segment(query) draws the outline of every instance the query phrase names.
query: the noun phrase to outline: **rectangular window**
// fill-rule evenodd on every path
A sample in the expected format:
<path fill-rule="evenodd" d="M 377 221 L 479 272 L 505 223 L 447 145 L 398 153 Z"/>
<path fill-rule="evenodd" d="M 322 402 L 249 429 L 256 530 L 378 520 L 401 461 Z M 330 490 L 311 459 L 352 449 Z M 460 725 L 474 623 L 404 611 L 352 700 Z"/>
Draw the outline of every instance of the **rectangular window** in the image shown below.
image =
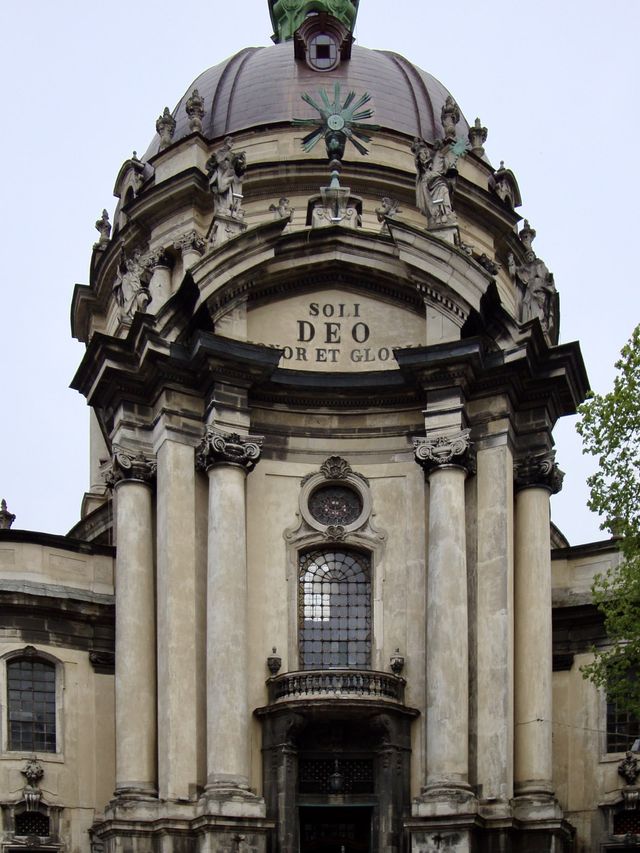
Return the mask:
<path fill-rule="evenodd" d="M 9 750 L 29 752 L 56 752 L 56 705 L 55 666 L 45 661 L 29 658 L 21 658 L 8 661 L 7 668 L 8 745 Z"/>
<path fill-rule="evenodd" d="M 630 750 L 634 743 L 640 736 L 640 721 L 630 712 L 622 708 L 614 701 L 607 701 L 607 721 L 606 725 L 607 739 L 607 753 L 622 753 Z"/>

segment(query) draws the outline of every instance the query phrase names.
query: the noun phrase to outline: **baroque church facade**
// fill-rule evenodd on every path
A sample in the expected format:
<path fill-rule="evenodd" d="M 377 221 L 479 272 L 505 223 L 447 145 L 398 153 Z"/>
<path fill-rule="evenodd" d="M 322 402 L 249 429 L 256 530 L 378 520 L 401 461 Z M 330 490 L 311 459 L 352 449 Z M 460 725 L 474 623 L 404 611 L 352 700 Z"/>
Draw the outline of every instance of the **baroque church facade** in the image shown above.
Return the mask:
<path fill-rule="evenodd" d="M 353 45 L 357 0 L 270 0 L 274 46 L 244 50 L 198 77 L 174 110 L 164 109 L 146 155 L 125 161 L 116 179 L 116 215 L 99 218 L 88 283 L 73 292 L 72 332 L 87 348 L 72 384 L 91 406 L 91 479 L 78 524 L 64 537 L 14 529 L 6 504 L 0 514 L 0 571 L 3 623 L 0 647 L 0 839 L 4 849 L 78 853 L 446 853 L 554 853 L 640 849 L 633 724 L 581 677 L 580 667 L 607 637 L 589 595 L 591 580 L 618 560 L 614 541 L 571 547 L 550 521 L 549 498 L 562 484 L 551 435 L 558 418 L 574 413 L 589 387 L 578 344 L 559 344 L 559 300 L 552 274 L 534 249 L 535 230 L 517 213 L 522 198 L 513 173 L 490 165 L 483 148 L 487 132 L 478 119 L 469 125 L 443 85 L 399 55 Z"/>

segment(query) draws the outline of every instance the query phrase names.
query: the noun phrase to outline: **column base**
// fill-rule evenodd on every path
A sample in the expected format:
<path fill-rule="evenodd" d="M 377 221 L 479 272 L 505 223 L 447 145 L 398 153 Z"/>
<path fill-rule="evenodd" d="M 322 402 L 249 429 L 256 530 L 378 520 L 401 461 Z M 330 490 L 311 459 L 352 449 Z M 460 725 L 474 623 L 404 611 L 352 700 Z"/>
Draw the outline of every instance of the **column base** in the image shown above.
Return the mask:
<path fill-rule="evenodd" d="M 476 796 L 468 785 L 460 783 L 438 783 L 424 787 L 419 798 L 414 800 L 412 806 L 412 816 L 428 818 L 475 816 L 478 810 L 478 804 Z"/>
<path fill-rule="evenodd" d="M 155 800 L 158 796 L 158 791 L 157 787 L 154 783 L 132 782 L 125 782 L 117 785 L 114 793 L 114 797 L 119 800 Z"/>
<path fill-rule="evenodd" d="M 563 817 L 563 812 L 553 792 L 541 791 L 524 794 L 519 791 L 513 799 L 512 804 L 514 819 L 523 824 L 536 823 L 543 821 L 561 821 Z"/>
<path fill-rule="evenodd" d="M 198 813 L 233 817 L 264 818 L 266 814 L 266 808 L 264 799 L 251 790 L 248 785 L 242 782 L 228 778 L 208 782 L 203 793 L 198 802 Z"/>

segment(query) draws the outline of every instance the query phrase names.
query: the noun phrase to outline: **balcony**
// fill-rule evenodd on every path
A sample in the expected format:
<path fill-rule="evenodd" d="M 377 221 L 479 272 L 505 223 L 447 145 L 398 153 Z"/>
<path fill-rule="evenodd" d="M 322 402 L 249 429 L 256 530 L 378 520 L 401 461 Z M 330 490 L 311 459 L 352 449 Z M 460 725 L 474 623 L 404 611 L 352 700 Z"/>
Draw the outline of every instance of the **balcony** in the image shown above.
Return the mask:
<path fill-rule="evenodd" d="M 400 705 L 404 705 L 404 688 L 406 683 L 404 679 L 391 673 L 366 670 L 339 669 L 311 670 L 285 673 L 268 679 L 269 701 L 271 705 L 285 702 L 317 700 L 355 699 L 381 701 Z"/>

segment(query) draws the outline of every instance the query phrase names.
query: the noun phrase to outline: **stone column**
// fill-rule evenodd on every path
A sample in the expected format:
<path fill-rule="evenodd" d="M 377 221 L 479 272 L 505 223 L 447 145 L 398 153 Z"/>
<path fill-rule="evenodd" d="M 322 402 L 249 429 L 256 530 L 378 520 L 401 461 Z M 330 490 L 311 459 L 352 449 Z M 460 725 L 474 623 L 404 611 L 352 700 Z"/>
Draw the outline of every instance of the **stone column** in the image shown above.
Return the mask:
<path fill-rule="evenodd" d="M 158 754 L 159 794 L 162 799 L 190 799 L 196 794 L 198 783 L 197 727 L 198 722 L 196 573 L 197 569 L 195 479 L 194 448 L 176 433 L 174 437 L 166 434 L 158 441 L 157 502 L 157 636 L 158 658 Z"/>
<path fill-rule="evenodd" d="M 491 800 L 494 817 L 498 800 L 506 807 L 513 795 L 513 681 L 514 557 L 513 550 L 514 532 L 513 459 L 508 440 L 508 427 L 498 434 L 497 424 L 493 421 L 491 437 L 477 450 L 477 528 L 476 620 L 477 722 L 477 779 L 479 799 Z"/>
<path fill-rule="evenodd" d="M 554 461 L 555 453 L 545 453 L 520 461 L 516 467 L 515 587 L 515 737 L 514 786 L 516 796 L 552 795 L 552 624 L 549 496 L 560 489 L 563 475 Z"/>
<path fill-rule="evenodd" d="M 156 740 L 156 655 L 152 482 L 155 472 L 155 463 L 141 454 L 135 456 L 119 448 L 114 448 L 113 463 L 107 482 L 114 487 L 117 543 L 115 585 L 116 611 L 116 667 L 115 690 L 116 714 L 116 795 L 123 796 L 157 795 Z"/>
<path fill-rule="evenodd" d="M 429 521 L 427 567 L 426 683 L 427 687 L 426 718 L 426 784 L 424 793 L 427 798 L 455 792 L 459 800 L 461 791 L 468 791 L 468 755 L 469 727 L 468 695 L 469 687 L 468 660 L 468 605 L 465 519 L 465 480 L 470 464 L 469 430 L 454 435 L 444 434 L 415 441 L 416 459 L 425 468 L 429 484 Z"/>
<path fill-rule="evenodd" d="M 210 427 L 198 453 L 198 465 L 208 472 L 209 488 L 208 549 L 207 558 L 207 791 L 221 797 L 229 793 L 248 792 L 250 768 L 249 764 L 250 718 L 248 697 L 246 514 L 245 478 L 259 460 L 261 440 L 217 432 Z"/>

